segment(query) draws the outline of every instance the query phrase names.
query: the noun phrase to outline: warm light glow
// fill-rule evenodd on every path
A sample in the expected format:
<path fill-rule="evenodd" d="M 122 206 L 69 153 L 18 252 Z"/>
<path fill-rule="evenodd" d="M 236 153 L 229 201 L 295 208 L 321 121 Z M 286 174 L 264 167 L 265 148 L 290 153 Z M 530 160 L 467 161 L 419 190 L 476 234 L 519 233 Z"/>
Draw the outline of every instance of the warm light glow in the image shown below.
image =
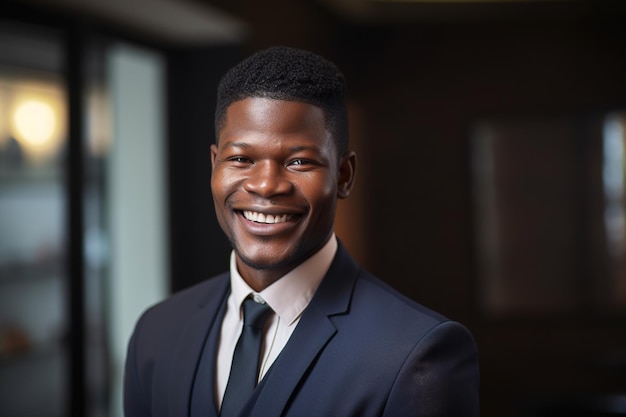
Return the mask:
<path fill-rule="evenodd" d="M 34 147 L 43 147 L 49 144 L 52 139 L 56 129 L 57 121 L 52 107 L 46 103 L 41 101 L 30 100 L 22 103 L 16 110 L 14 114 L 14 125 L 20 135 L 27 144 Z"/>
<path fill-rule="evenodd" d="M 59 86 L 50 83 L 46 84 L 42 83 L 37 84 L 15 83 L 13 87 L 13 92 L 9 113 L 10 133 L 19 143 L 29 161 L 35 163 L 44 162 L 55 155 L 65 137 L 65 120 L 66 114 L 62 91 Z"/>

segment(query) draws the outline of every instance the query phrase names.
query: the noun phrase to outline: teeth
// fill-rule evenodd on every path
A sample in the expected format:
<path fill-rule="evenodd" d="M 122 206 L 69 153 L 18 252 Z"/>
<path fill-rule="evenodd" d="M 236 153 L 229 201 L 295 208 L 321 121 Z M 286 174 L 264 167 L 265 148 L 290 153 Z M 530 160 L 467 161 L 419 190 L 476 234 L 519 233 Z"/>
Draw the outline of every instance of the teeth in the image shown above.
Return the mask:
<path fill-rule="evenodd" d="M 244 217 L 249 220 L 254 222 L 261 223 L 269 224 L 282 223 L 286 222 L 288 218 L 288 214 L 278 215 L 265 214 L 261 213 L 252 211 L 243 211 Z"/>

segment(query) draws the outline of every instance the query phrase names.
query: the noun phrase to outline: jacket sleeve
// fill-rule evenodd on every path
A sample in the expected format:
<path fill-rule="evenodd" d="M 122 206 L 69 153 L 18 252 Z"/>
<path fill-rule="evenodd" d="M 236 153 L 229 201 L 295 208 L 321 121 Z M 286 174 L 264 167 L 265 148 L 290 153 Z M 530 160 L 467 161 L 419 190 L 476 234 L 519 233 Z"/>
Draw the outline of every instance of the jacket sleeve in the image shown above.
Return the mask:
<path fill-rule="evenodd" d="M 400 370 L 389 396 L 383 415 L 387 417 L 405 416 L 434 417 L 479 417 L 479 376 L 477 350 L 473 337 L 467 329 L 457 322 L 447 321 L 436 326 L 418 342 Z"/>
<path fill-rule="evenodd" d="M 151 413 L 148 404 L 148 399 L 145 395 L 140 383 L 137 367 L 137 360 L 136 356 L 137 348 L 137 328 L 131 337 L 128 346 L 124 372 L 123 405 L 125 417 L 150 417 Z"/>

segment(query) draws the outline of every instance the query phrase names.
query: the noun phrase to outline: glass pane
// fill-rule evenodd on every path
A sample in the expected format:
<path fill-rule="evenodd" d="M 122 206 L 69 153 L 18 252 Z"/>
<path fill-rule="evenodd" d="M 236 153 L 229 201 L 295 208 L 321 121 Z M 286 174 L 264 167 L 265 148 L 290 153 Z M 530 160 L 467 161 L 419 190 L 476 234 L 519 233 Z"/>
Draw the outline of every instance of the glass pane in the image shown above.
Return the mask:
<path fill-rule="evenodd" d="M 64 148 L 66 141 L 66 106 L 65 87 L 60 67 L 63 58 L 60 38 L 57 33 L 33 27 L 18 27 L 0 21 L 0 143 L 0 416 L 66 416 L 67 360 L 64 341 L 68 330 L 66 313 L 65 230 Z"/>
<path fill-rule="evenodd" d="M 624 180 L 626 169 L 625 155 L 624 148 L 626 144 L 626 113 L 622 112 L 609 115 L 605 121 L 603 143 L 604 154 L 603 163 L 603 179 L 605 202 L 604 218 L 609 260 L 609 270 L 608 283 L 604 302 L 614 311 L 626 311 L 626 226 L 625 219 L 626 189 Z"/>
<path fill-rule="evenodd" d="M 106 80 L 103 61 L 106 48 L 104 41 L 93 38 L 87 44 L 84 66 L 86 79 L 84 81 L 85 124 L 84 165 L 85 172 L 84 183 L 84 216 L 85 314 L 86 334 L 85 345 L 86 369 L 87 417 L 99 417 L 108 415 L 110 388 L 110 360 L 106 320 L 106 283 L 109 278 L 109 236 L 105 211 L 107 196 L 106 169 L 111 141 L 111 128 L 109 91 Z"/>
<path fill-rule="evenodd" d="M 110 416 L 122 416 L 121 400 L 123 369 L 127 345 L 136 320 L 144 309 L 167 296 L 167 270 L 168 260 L 166 240 L 166 226 L 165 147 L 165 63 L 163 57 L 157 52 L 127 44 L 116 44 L 106 53 L 106 71 L 110 86 L 110 97 L 113 126 L 112 145 L 108 156 L 106 209 L 110 236 L 110 277 L 106 291 L 110 294 L 107 307 L 107 324 L 110 332 L 111 376 L 112 391 Z"/>
<path fill-rule="evenodd" d="M 570 313 L 578 307 L 580 299 L 580 258 L 577 245 L 581 234 L 581 224 L 578 213 L 577 164 L 575 142 L 577 125 L 570 120 L 552 119 L 491 121 L 486 122 L 474 131 L 474 189 L 476 197 L 476 219 L 481 273 L 480 288 L 481 306 L 491 316 L 521 316 Z"/>

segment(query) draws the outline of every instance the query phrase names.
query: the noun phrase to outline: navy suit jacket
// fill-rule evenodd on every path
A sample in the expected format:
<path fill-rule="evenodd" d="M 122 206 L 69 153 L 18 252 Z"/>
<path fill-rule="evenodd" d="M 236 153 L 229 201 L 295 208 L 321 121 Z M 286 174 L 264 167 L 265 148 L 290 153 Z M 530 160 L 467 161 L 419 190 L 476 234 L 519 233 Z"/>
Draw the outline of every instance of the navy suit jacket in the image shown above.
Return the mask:
<path fill-rule="evenodd" d="M 271 417 L 430 416 L 479 416 L 477 351 L 473 338 L 465 327 L 423 307 L 394 290 L 358 266 L 340 244 L 335 259 L 288 342 L 247 403 L 241 416 Z M 208 417 L 217 417 L 218 413 L 214 403 L 215 355 L 220 326 L 229 292 L 229 274 L 225 273 L 174 295 L 146 311 L 138 322 L 129 344 L 124 381 L 124 407 L 126 417 L 166 417 L 198 415 L 191 407 L 193 386 L 201 356 L 213 355 L 204 369 L 208 404 L 201 414 Z"/>

